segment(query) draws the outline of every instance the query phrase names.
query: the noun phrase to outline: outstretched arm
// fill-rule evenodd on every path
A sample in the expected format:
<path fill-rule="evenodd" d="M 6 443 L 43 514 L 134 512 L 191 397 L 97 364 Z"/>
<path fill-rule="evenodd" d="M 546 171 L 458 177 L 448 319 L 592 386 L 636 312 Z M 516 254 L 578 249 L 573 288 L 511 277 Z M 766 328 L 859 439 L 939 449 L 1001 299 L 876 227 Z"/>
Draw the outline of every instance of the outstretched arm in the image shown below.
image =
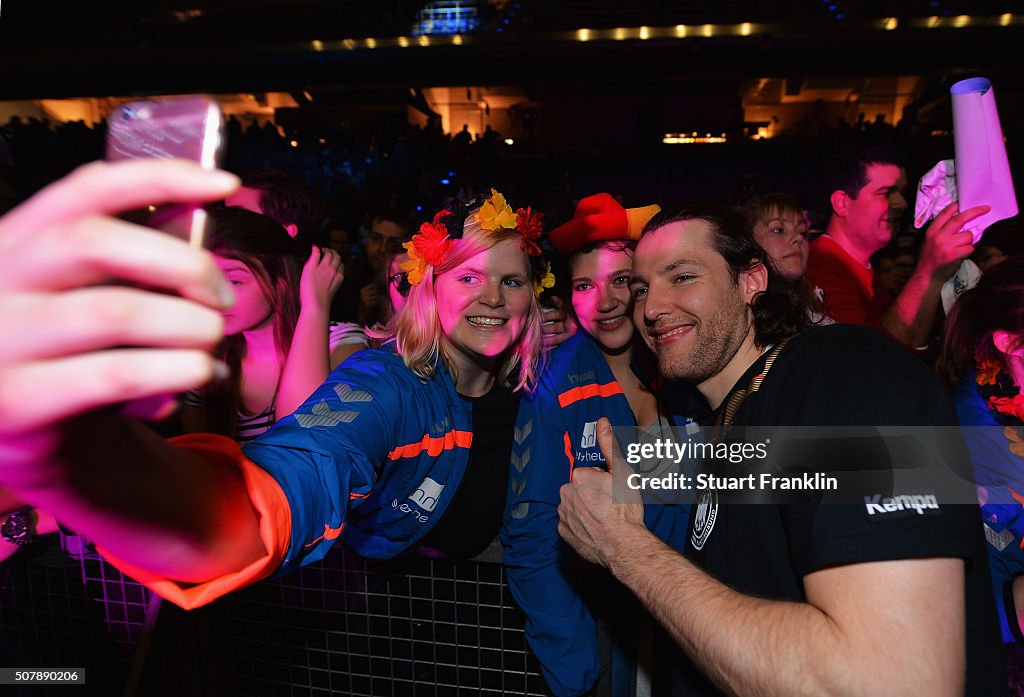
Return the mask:
<path fill-rule="evenodd" d="M 617 458 L 611 474 L 592 469 L 576 471 L 573 482 L 562 488 L 559 532 L 584 557 L 605 566 L 640 598 L 692 659 L 723 690 L 732 695 L 962 695 L 966 670 L 964 590 L 964 567 L 961 559 L 924 559 L 860 563 L 819 570 L 803 577 L 806 602 L 772 600 L 745 595 L 719 582 L 657 539 L 645 528 L 638 496 L 630 503 L 612 503 L 612 477 L 621 478 L 616 490 L 625 493 L 626 464 Z M 613 447 L 610 425 L 602 419 L 597 430 L 601 448 L 610 463 Z"/>
<path fill-rule="evenodd" d="M 0 324 L 5 330 L 0 347 L 0 482 L 23 500 L 48 512 L 129 562 L 184 581 L 199 581 L 242 566 L 263 554 L 255 514 L 237 473 L 165 442 L 139 424 L 117 414 L 119 404 L 177 393 L 205 384 L 220 369 L 207 351 L 222 337 L 221 309 L 233 303 L 232 293 L 209 254 L 172 237 L 109 217 L 118 211 L 166 201 L 200 201 L 221 199 L 239 185 L 235 177 L 182 162 L 149 160 L 114 164 L 96 163 L 80 168 L 0 219 Z M 135 401 L 136 414 L 147 405 Z"/>

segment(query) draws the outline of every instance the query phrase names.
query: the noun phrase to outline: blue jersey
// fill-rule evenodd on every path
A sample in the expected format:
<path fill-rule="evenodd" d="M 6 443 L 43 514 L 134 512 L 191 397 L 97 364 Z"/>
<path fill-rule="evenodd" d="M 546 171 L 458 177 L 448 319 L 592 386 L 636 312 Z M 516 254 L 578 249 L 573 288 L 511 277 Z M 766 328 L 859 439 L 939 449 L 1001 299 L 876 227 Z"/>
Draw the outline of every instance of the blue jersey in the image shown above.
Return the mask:
<path fill-rule="evenodd" d="M 508 579 L 512 594 L 526 613 L 526 635 L 554 695 L 582 695 L 593 687 L 601 670 L 594 619 L 578 593 L 573 576 L 575 554 L 560 538 L 557 531 L 560 486 L 570 481 L 575 467 L 591 466 L 606 467 L 596 440 L 596 423 L 603 415 L 615 426 L 635 426 L 635 417 L 621 388 L 595 342 L 584 332 L 579 332 L 552 353 L 534 394 L 523 397 L 514 436 L 510 480 L 502 537 Z M 676 549 L 684 549 L 689 516 L 689 505 L 659 505 L 645 507 L 645 522 L 650 530 Z M 675 426 L 683 425 L 683 419 L 672 419 Z"/>
<path fill-rule="evenodd" d="M 291 513 L 291 537 L 281 570 L 321 559 L 335 540 L 343 535 L 347 545 L 364 557 L 389 559 L 415 546 L 437 522 L 450 502 L 466 469 L 472 437 L 470 404 L 458 395 L 449 372 L 442 367 L 431 379 L 423 380 L 409 370 L 398 355 L 385 349 L 358 352 L 341 364 L 300 408 L 243 449 L 246 456 L 272 475 L 286 495 Z"/>
<path fill-rule="evenodd" d="M 965 377 L 953 390 L 958 419 L 968 448 L 976 484 L 984 493 L 981 508 L 987 542 L 988 558 L 1002 639 L 1006 644 L 1023 640 L 1015 612 L 1009 611 L 1013 603 L 1007 604 L 1007 597 L 1012 597 L 1012 583 L 1015 578 L 1024 574 L 1024 506 L 1024 461 L 1009 449 L 1011 442 L 1006 436 L 1003 425 L 998 422 L 979 391 L 974 372 Z"/>

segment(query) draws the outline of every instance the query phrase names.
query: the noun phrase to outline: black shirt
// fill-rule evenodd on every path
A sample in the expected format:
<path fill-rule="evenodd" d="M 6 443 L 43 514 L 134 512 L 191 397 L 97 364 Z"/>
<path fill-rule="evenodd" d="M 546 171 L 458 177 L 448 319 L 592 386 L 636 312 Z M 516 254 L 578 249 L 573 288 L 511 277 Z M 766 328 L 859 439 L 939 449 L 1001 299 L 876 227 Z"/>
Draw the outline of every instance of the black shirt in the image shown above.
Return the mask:
<path fill-rule="evenodd" d="M 803 602 L 803 576 L 826 567 L 862 562 L 931 557 L 958 557 L 966 559 L 967 679 L 966 696 L 1005 695 L 1007 686 L 978 507 L 969 505 L 945 504 L 926 515 L 869 515 L 865 504 L 718 504 L 706 500 L 702 510 L 699 499 L 694 508 L 685 555 L 716 578 L 746 595 Z M 778 357 L 758 391 L 748 395 L 735 415 L 735 426 L 954 426 L 956 417 L 945 388 L 921 361 L 874 329 L 842 325 L 810 328 L 793 338 Z M 690 667 L 681 669 L 674 682 L 675 694 L 714 695 L 722 694 Z M 746 388 L 763 367 L 768 355 L 764 355 L 740 378 L 733 390 Z"/>
<path fill-rule="evenodd" d="M 496 383 L 489 392 L 479 397 L 461 397 L 472 404 L 472 426 L 473 436 L 466 470 L 455 496 L 441 519 L 423 539 L 422 545 L 455 558 L 471 558 L 482 552 L 497 537 L 502 521 L 508 484 L 512 438 L 521 394 Z"/>

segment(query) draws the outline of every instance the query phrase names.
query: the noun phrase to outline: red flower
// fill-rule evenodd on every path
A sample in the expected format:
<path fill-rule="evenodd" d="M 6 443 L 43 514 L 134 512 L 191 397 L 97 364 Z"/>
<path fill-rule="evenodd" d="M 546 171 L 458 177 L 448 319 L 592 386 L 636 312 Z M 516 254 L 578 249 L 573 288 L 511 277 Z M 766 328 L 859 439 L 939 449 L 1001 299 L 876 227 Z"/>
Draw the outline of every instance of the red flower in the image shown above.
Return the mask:
<path fill-rule="evenodd" d="M 415 286 L 420 283 L 425 273 L 427 265 L 437 265 L 443 262 L 452 244 L 445 225 L 438 222 L 446 211 L 442 211 L 435 218 L 433 223 L 426 222 L 421 225 L 418 233 L 412 237 L 411 241 L 403 244 L 409 255 L 409 260 L 401 264 L 401 268 L 408 272 L 408 279 L 410 284 Z"/>
<path fill-rule="evenodd" d="M 542 230 L 542 223 L 543 213 L 533 213 L 531 206 L 526 209 L 520 208 L 516 211 L 516 228 L 521 234 L 523 239 L 520 248 L 532 256 L 537 256 L 541 254 L 540 246 L 534 241 L 540 238 Z"/>
<path fill-rule="evenodd" d="M 424 260 L 431 265 L 441 264 L 447 254 L 452 243 L 450 239 L 445 225 L 435 222 L 436 223 L 423 223 L 420 227 L 418 234 L 414 236 L 412 241 L 418 257 Z M 436 222 L 440 214 L 434 218 Z"/>
<path fill-rule="evenodd" d="M 1019 419 L 1024 420 L 1024 395 L 1018 394 L 1012 397 L 997 397 L 993 396 L 988 399 L 988 407 L 998 412 Z"/>

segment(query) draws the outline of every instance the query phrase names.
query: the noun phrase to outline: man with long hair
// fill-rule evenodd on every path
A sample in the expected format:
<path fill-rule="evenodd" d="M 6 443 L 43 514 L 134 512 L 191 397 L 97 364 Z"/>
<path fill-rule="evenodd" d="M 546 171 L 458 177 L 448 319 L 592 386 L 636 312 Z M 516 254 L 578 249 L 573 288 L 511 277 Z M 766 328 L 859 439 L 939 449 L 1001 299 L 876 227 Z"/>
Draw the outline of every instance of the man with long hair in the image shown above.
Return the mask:
<path fill-rule="evenodd" d="M 1005 687 L 976 507 L 940 502 L 926 515 L 862 503 L 794 503 L 762 494 L 757 504 L 699 489 L 684 553 L 677 553 L 646 529 L 638 491 L 629 490 L 632 472 L 614 451 L 610 425 L 602 419 L 597 435 L 611 472 L 582 467 L 562 490 L 559 532 L 584 558 L 605 566 L 649 608 L 692 661 L 672 677 L 675 694 L 720 695 L 866 694 L 1005 695 Z M 706 400 L 714 443 L 737 443 L 729 427 L 951 426 L 952 414 L 943 385 L 911 354 L 871 329 L 839 325 L 809 327 L 801 293 L 778 275 L 738 213 L 717 207 L 696 206 L 664 211 L 649 222 L 637 246 L 630 286 L 635 301 L 634 320 L 666 378 L 692 383 Z M 823 469 L 852 446 L 827 442 L 807 461 Z M 872 463 L 886 473 L 887 462 Z"/>

